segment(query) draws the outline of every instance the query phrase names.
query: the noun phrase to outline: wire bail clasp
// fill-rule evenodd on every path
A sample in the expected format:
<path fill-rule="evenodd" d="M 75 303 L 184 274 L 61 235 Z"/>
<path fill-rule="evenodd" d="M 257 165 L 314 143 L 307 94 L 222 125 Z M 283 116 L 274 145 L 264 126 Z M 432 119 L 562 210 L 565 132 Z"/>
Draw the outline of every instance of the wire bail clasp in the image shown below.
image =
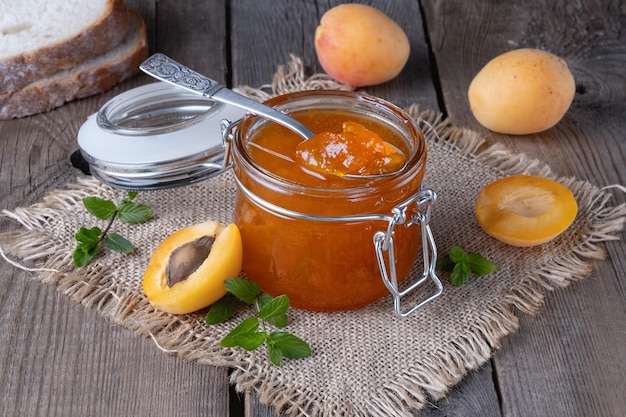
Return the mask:
<path fill-rule="evenodd" d="M 374 234 L 373 239 L 378 263 L 383 282 L 393 297 L 395 314 L 401 317 L 405 317 L 440 295 L 443 291 L 443 287 L 435 272 L 437 253 L 433 235 L 429 223 L 432 203 L 436 200 L 436 193 L 431 189 L 426 189 L 418 192 L 410 198 L 392 209 L 393 215 L 389 222 L 386 232 L 380 231 Z M 419 226 L 421 230 L 423 273 L 412 284 L 403 290 L 399 289 L 396 271 L 393 232 L 396 225 L 404 225 L 404 227 Z M 420 298 L 415 305 L 403 310 L 402 299 L 429 280 L 433 282 L 436 288 L 434 292 L 429 295 Z M 387 252 L 388 266 L 384 256 Z M 411 206 L 416 207 L 409 212 Z"/>
<path fill-rule="evenodd" d="M 242 119 L 240 119 L 233 121 L 226 119 L 222 119 L 220 122 L 220 128 L 222 140 L 222 145 L 224 148 L 224 155 L 221 168 L 223 172 L 232 167 L 232 151 L 231 146 L 235 135 L 233 131 L 238 125 Z"/>

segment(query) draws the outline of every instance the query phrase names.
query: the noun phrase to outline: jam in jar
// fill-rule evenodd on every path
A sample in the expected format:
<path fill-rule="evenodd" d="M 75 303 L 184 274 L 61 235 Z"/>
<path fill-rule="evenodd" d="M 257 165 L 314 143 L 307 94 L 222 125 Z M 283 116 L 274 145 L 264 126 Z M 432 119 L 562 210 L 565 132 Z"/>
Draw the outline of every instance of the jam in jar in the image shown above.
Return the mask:
<path fill-rule="evenodd" d="M 297 161 L 295 156 L 302 137 L 282 126 L 254 115 L 248 115 L 228 129 L 235 129 L 230 135 L 232 164 L 239 190 L 235 210 L 235 221 L 241 232 L 243 243 L 243 270 L 249 278 L 259 284 L 264 291 L 274 295 L 287 294 L 293 307 L 315 311 L 340 311 L 363 307 L 389 294 L 391 284 L 396 287 L 409 273 L 424 244 L 424 228 L 405 220 L 407 209 L 411 215 L 421 212 L 414 196 L 419 195 L 426 164 L 426 146 L 421 129 L 403 110 L 383 100 L 351 92 L 325 91 L 309 91 L 288 94 L 271 99 L 265 103 L 291 115 L 316 133 L 341 131 L 344 122 L 357 123 L 375 134 L 403 154 L 405 164 L 391 175 L 376 177 L 346 177 L 313 171 Z M 433 266 L 425 266 L 426 275 L 433 273 Z M 394 248 L 390 251 L 379 249 L 390 243 Z"/>

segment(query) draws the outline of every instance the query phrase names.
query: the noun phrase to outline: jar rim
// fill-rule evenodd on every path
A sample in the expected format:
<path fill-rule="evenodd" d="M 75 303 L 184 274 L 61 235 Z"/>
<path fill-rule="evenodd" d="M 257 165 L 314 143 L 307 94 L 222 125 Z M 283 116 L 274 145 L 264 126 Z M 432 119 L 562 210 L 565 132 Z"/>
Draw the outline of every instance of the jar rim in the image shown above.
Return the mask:
<path fill-rule="evenodd" d="M 426 146 L 424 133 L 416 121 L 397 105 L 383 99 L 366 94 L 352 91 L 326 90 L 311 90 L 294 92 L 270 98 L 263 103 L 287 113 L 320 108 L 337 109 L 337 105 L 343 105 L 338 109 L 348 112 L 368 116 L 372 115 L 371 111 L 377 111 L 376 115 L 399 133 L 402 138 L 407 140 L 412 139 L 415 143 L 409 143 L 411 152 L 404 166 L 394 175 L 360 179 L 356 178 L 346 179 L 345 186 L 337 187 L 327 187 L 301 184 L 279 176 L 260 166 L 254 159 L 248 150 L 247 141 L 254 132 L 267 123 L 275 123 L 253 114 L 247 114 L 238 123 L 234 137 L 234 147 L 241 163 L 278 187 L 287 187 L 290 191 L 309 194 L 324 194 L 367 193 L 376 188 L 382 187 L 391 182 L 401 182 L 414 175 L 415 170 L 424 168 L 426 157 Z M 358 113 L 369 109 L 370 113 Z"/>

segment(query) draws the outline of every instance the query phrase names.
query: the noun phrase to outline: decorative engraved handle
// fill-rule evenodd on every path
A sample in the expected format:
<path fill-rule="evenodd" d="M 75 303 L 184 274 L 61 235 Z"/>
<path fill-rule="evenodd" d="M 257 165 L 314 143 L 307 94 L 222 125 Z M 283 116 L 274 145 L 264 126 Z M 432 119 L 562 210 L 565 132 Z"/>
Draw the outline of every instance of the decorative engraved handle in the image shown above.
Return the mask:
<path fill-rule="evenodd" d="M 277 110 L 228 89 L 221 84 L 175 61 L 163 54 L 157 53 L 148 58 L 140 65 L 140 69 L 155 78 L 209 98 L 241 108 L 274 121 L 294 131 L 305 139 L 312 137 L 314 133 L 300 122 Z"/>
<path fill-rule="evenodd" d="M 173 60 L 167 56 L 161 53 L 157 53 L 145 60 L 140 66 L 141 70 L 158 79 L 209 97 L 224 87 L 223 85 Z"/>

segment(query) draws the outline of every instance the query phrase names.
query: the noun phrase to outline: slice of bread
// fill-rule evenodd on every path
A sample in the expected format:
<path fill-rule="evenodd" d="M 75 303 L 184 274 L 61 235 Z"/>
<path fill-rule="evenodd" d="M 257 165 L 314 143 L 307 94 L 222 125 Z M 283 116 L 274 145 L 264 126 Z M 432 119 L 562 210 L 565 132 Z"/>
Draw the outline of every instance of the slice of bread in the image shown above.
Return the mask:
<path fill-rule="evenodd" d="M 74 67 L 34 81 L 15 92 L 6 94 L 0 94 L 0 119 L 9 119 L 27 116 L 51 110 L 69 101 L 101 93 L 138 72 L 140 63 L 147 58 L 148 52 L 146 36 L 146 27 L 140 15 L 129 10 L 130 26 L 126 36 L 121 43 L 102 55 L 87 60 Z"/>
<path fill-rule="evenodd" d="M 131 24 L 128 10 L 123 0 L 48 1 L 44 0 L 26 2 L 11 0 L 0 0 L 0 78 L 0 94 L 13 93 L 33 81 L 70 68 L 86 60 L 102 54 L 121 42 L 125 37 Z"/>

